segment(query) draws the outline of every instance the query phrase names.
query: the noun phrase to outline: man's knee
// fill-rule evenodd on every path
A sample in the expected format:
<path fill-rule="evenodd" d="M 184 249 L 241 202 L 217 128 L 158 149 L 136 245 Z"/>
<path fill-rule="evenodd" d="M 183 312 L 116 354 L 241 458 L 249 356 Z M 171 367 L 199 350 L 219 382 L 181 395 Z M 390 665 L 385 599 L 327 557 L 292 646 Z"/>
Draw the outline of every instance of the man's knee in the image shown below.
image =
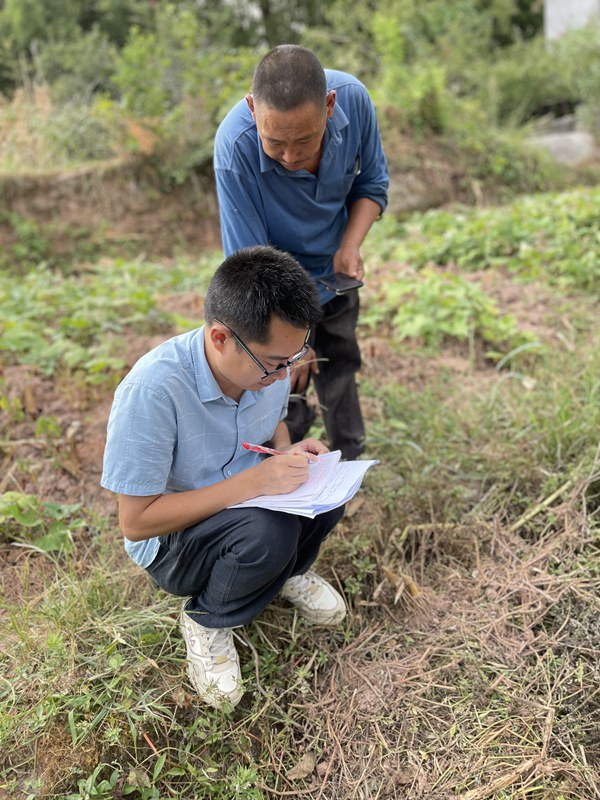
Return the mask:
<path fill-rule="evenodd" d="M 246 510 L 250 512 L 243 527 L 239 532 L 233 547 L 239 563 L 252 564 L 259 568 L 264 576 L 275 577 L 296 556 L 300 531 L 299 523 L 294 516 L 266 509 L 252 508 Z"/>

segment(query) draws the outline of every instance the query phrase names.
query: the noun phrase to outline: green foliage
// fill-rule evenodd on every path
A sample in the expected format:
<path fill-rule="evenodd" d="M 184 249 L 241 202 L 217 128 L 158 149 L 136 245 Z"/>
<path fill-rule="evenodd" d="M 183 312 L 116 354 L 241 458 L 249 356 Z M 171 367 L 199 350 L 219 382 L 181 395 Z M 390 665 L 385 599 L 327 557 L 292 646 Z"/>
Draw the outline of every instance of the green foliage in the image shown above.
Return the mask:
<path fill-rule="evenodd" d="M 133 116 L 156 119 L 154 129 L 159 141 L 155 148 L 156 161 L 167 182 L 181 183 L 192 169 L 210 158 L 217 124 L 231 104 L 241 98 L 248 87 L 256 56 L 253 51 L 240 49 L 234 54 L 216 53 L 210 41 L 212 32 L 197 16 L 191 7 L 166 3 L 157 8 L 155 28 L 150 32 L 133 27 L 126 45 L 118 58 L 113 82 L 119 91 L 125 107 Z"/>
<path fill-rule="evenodd" d="M 380 300 L 381 310 L 393 314 L 391 321 L 398 339 L 415 338 L 422 340 L 426 345 L 439 347 L 445 338 L 453 338 L 462 341 L 473 342 L 476 337 L 498 350 L 504 347 L 515 348 L 530 341 L 531 337 L 519 331 L 514 318 L 508 315 L 501 315 L 494 301 L 485 294 L 480 287 L 460 276 L 445 272 L 441 273 L 424 268 L 421 272 L 402 277 L 386 288 L 385 297 Z"/>
<path fill-rule="evenodd" d="M 395 121 L 408 130 L 441 132 L 452 129 L 453 118 L 462 121 L 465 114 L 462 101 L 482 89 L 478 107 L 485 113 L 488 124 L 495 120 L 489 108 L 488 87 L 483 88 L 485 69 L 492 69 L 504 47 L 511 41 L 512 27 L 518 8 L 514 0 L 502 0 L 484 4 L 475 0 L 463 0 L 451 4 L 438 0 L 392 0 L 391 4 L 379 4 L 372 16 L 370 29 L 374 48 L 379 57 L 378 77 L 372 82 L 376 101 L 394 107 Z M 523 88 L 517 100 L 523 99 Z"/>
<path fill-rule="evenodd" d="M 211 30 L 194 12 L 192 6 L 164 3 L 157 9 L 154 27 L 150 32 L 133 26 L 126 44 L 118 57 L 113 81 L 119 92 L 126 109 L 138 117 L 166 117 L 187 98 L 202 98 L 200 107 L 204 110 L 205 118 L 197 117 L 197 125 L 215 121 L 212 117 L 241 89 L 236 83 L 237 76 L 236 63 L 242 62 L 247 70 L 245 89 L 256 57 L 250 50 L 244 63 L 244 52 L 227 57 L 222 53 L 216 53 L 211 46 Z"/>
<path fill-rule="evenodd" d="M 522 125 L 538 110 L 547 109 L 569 100 L 576 101 L 577 97 L 574 91 L 574 83 L 561 58 L 557 57 L 557 52 L 549 49 L 543 37 L 539 36 L 532 41 L 520 41 L 505 50 L 492 62 L 481 60 L 478 67 L 479 79 L 474 88 L 478 103 L 485 110 L 489 119 L 497 125 Z M 565 46 L 561 41 L 558 48 Z M 527 74 L 527 80 L 522 79 Z"/>
<path fill-rule="evenodd" d="M 70 551 L 73 545 L 72 532 L 85 526 L 85 522 L 80 513 L 81 506 L 77 504 L 66 505 L 52 502 L 43 503 L 36 496 L 12 491 L 0 495 L 0 528 L 3 538 L 32 546 L 44 552 Z"/>
<path fill-rule="evenodd" d="M 149 333 L 164 329 L 171 318 L 157 309 L 155 293 L 161 290 L 193 286 L 197 288 L 201 280 L 206 280 L 214 267 L 209 261 L 198 271 L 198 265 L 187 265 L 168 271 L 163 266 L 140 261 L 130 262 L 117 261 L 88 271 L 85 275 L 63 276 L 41 264 L 17 282 L 11 275 L 0 272 L 0 350 L 5 352 L 5 360 L 34 365 L 45 374 L 51 374 L 60 369 L 83 371 L 88 382 L 95 383 L 112 379 L 125 367 L 118 335 L 128 327 Z"/>
<path fill-rule="evenodd" d="M 6 108 L 0 122 L 0 171 L 7 173 L 32 173 L 52 171 L 112 156 L 119 150 L 118 132 L 108 125 L 106 117 L 95 113 L 95 107 L 86 100 L 74 99 L 56 106 L 46 86 L 36 86 L 31 93 L 19 93 Z"/>
<path fill-rule="evenodd" d="M 510 205 L 497 209 L 469 209 L 453 214 L 443 211 L 430 211 L 413 219 L 407 237 L 394 251 L 394 257 L 419 269 L 430 263 L 442 266 L 453 264 L 462 269 L 473 270 L 503 267 L 528 280 L 542 280 L 564 288 L 580 290 L 597 294 L 600 290 L 600 243 L 597 236 L 597 221 L 600 210 L 600 190 L 590 189 L 518 198 Z"/>
<path fill-rule="evenodd" d="M 2 213 L 0 217 L 0 225 L 8 227 L 13 243 L 3 248 L 0 254 L 0 268 L 9 270 L 18 265 L 20 269 L 26 270 L 36 265 L 48 257 L 50 250 L 50 243 L 44 230 L 32 220 L 14 213 Z"/>
<path fill-rule="evenodd" d="M 64 800 L 111 800 L 114 796 L 116 785 L 120 775 L 120 771 L 111 767 L 111 765 L 101 763 L 97 766 L 89 777 L 79 779 L 78 784 L 78 792 L 75 794 L 69 794 Z M 102 772 L 106 772 L 111 769 L 109 778 L 104 778 L 100 777 Z M 158 795 L 153 796 L 158 800 Z"/>
<path fill-rule="evenodd" d="M 0 163 L 8 170 L 68 166 L 137 149 L 154 160 L 167 187 L 184 181 L 196 169 L 209 163 L 215 129 L 229 107 L 247 91 L 256 62 L 265 45 L 298 40 L 314 48 L 326 66 L 351 70 L 366 82 L 380 108 L 382 124 L 417 135 L 444 135 L 466 155 L 464 162 L 475 177 L 523 191 L 547 188 L 552 177 L 540 159 L 526 154 L 510 129 L 556 102 L 584 103 L 582 115 L 593 120 L 597 114 L 598 43 L 592 36 L 547 50 L 539 36 L 542 15 L 534 0 L 422 0 L 372 0 L 365 4 L 351 4 L 344 0 L 291 4 L 285 0 L 266 0 L 250 10 L 247 5 L 208 0 L 149 3 L 142 0 L 70 0 L 58 10 L 57 1 L 9 0 L 0 11 L 0 85 L 12 91 L 22 82 L 28 96 L 35 96 L 32 85 L 50 85 L 53 112 L 44 114 L 34 102 L 21 117 L 14 116 L 9 128 L 22 131 L 20 138 L 11 132 L 0 148 Z M 35 157 L 23 155 L 22 130 L 27 129 Z M 146 126 L 141 136 L 132 131 L 131 116 Z"/>
<path fill-rule="evenodd" d="M 77 0 L 5 0 L 0 11 L 0 31 L 4 36 L 13 40 L 18 50 L 22 51 L 27 49 L 33 40 L 42 40 L 57 38 L 71 38 L 76 34 L 78 27 L 78 12 L 80 4 Z"/>
<path fill-rule="evenodd" d="M 71 40 L 52 40 L 43 47 L 35 65 L 38 79 L 52 85 L 52 96 L 54 101 L 59 104 L 73 105 L 76 100 L 81 99 L 88 100 L 96 91 L 108 88 L 115 68 L 117 49 L 104 32 L 99 27 L 95 27 Z"/>
<path fill-rule="evenodd" d="M 552 162 L 548 155 L 531 147 L 525 142 L 522 131 L 515 129 L 497 127 L 494 123 L 489 124 L 474 103 L 462 103 L 463 116 L 453 120 L 450 130 L 451 141 L 455 142 L 462 157 L 468 165 L 466 172 L 476 180 L 495 187 L 504 187 L 504 191 L 509 197 L 519 193 L 542 191 L 551 189 L 561 185 L 562 175 L 560 168 Z"/>
<path fill-rule="evenodd" d="M 562 99 L 569 99 L 580 104 L 577 110 L 578 115 L 583 123 L 589 126 L 591 130 L 596 131 L 600 120 L 600 28 L 595 22 L 585 28 L 572 31 L 562 37 L 550 50 L 550 54 L 555 60 L 569 88 Z"/>
<path fill-rule="evenodd" d="M 97 28 L 107 40 L 119 46 L 124 43 L 129 27 L 133 24 L 149 24 L 151 17 L 151 4 L 142 0 L 6 0 L 0 9 L 0 34 L 14 45 L 15 51 L 22 53 L 26 51 L 35 43 L 36 47 L 41 42 L 76 42 L 79 36 Z"/>

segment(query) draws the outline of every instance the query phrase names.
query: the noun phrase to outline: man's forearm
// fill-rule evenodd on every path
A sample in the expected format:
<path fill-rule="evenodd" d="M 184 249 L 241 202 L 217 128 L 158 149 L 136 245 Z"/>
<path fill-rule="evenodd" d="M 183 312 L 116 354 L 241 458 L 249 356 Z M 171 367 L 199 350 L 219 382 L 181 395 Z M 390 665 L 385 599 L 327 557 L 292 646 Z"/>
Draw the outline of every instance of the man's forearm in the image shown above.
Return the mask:
<path fill-rule="evenodd" d="M 368 198 L 359 198 L 351 206 L 347 225 L 343 235 L 338 249 L 334 255 L 333 262 L 334 271 L 344 273 L 360 280 L 364 278 L 364 266 L 360 251 L 360 247 L 370 228 L 381 212 L 381 208 L 378 203 Z"/>
<path fill-rule="evenodd" d="M 262 494 L 275 494 L 290 492 L 308 478 L 307 460 L 297 456 L 277 456 L 275 460 L 267 459 L 268 464 L 264 461 L 237 474 L 206 487 L 188 491 L 142 497 L 119 494 L 119 522 L 123 535 L 131 541 L 140 541 L 186 528 L 198 523 L 231 506 Z M 291 446 L 289 433 L 284 422 L 279 422 L 272 437 L 273 446 L 279 450 L 289 450 Z"/>
<path fill-rule="evenodd" d="M 379 204 L 368 198 L 360 198 L 351 205 L 349 212 L 348 221 L 339 247 L 349 246 L 360 247 L 370 229 L 381 213 L 381 208 Z"/>
<path fill-rule="evenodd" d="M 158 495 L 151 497 L 134 497 L 126 495 L 119 495 L 119 521 L 121 530 L 125 537 L 133 541 L 140 541 L 179 530 L 200 522 L 230 506 L 256 496 L 261 492 L 257 488 L 252 468 L 217 483 L 194 490 Z"/>
<path fill-rule="evenodd" d="M 271 441 L 275 449 L 284 451 L 287 450 L 291 447 L 291 440 L 289 431 L 284 421 L 278 423 Z"/>

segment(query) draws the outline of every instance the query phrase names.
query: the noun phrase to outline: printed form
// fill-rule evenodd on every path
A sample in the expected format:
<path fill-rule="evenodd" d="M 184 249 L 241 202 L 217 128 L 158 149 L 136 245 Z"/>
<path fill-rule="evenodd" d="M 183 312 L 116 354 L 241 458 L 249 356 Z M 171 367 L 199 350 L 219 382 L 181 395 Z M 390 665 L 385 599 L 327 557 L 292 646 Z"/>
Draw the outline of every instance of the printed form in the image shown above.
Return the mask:
<path fill-rule="evenodd" d="M 309 464 L 309 479 L 296 490 L 287 494 L 263 495 L 235 505 L 231 508 L 260 507 L 313 518 L 317 515 L 342 505 L 352 498 L 359 488 L 366 472 L 369 467 L 380 462 L 373 460 L 340 462 L 340 450 L 322 455 Z"/>

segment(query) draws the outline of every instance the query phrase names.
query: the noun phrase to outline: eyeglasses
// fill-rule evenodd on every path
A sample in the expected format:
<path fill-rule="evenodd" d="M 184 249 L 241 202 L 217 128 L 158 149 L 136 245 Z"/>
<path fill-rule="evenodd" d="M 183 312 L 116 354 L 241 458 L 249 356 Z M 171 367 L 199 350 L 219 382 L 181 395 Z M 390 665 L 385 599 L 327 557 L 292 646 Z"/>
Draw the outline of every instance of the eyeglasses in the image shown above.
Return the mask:
<path fill-rule="evenodd" d="M 252 352 L 238 335 L 227 324 L 216 318 L 215 321 L 227 328 L 240 346 L 244 351 L 262 371 L 264 374 L 261 381 L 273 375 L 280 373 L 298 361 L 307 353 L 309 347 L 310 327 L 307 331 L 303 346 L 301 350 L 284 363 L 280 364 L 274 369 L 268 370 Z"/>

